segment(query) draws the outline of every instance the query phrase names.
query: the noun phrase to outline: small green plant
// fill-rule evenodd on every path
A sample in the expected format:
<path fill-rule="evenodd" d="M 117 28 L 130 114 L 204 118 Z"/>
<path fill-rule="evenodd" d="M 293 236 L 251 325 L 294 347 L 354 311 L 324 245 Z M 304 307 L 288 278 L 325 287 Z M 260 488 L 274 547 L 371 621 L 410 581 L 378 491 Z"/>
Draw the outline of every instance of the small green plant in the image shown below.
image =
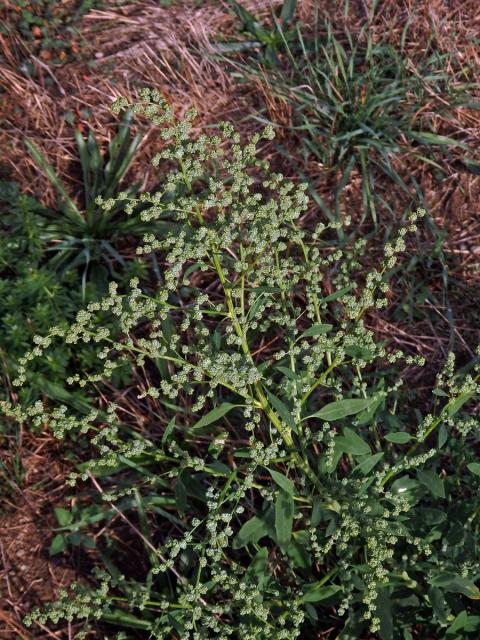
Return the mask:
<path fill-rule="evenodd" d="M 42 238 L 45 208 L 36 199 L 21 193 L 15 183 L 0 181 L 0 385 L 8 398 L 18 398 L 27 405 L 46 395 L 84 409 L 89 406 L 84 394 L 69 394 L 64 387 L 64 381 L 70 371 L 69 367 L 73 359 L 86 365 L 90 356 L 96 356 L 88 344 L 77 350 L 67 347 L 54 348 L 22 390 L 13 389 L 11 382 L 17 375 L 16 363 L 30 344 L 34 335 L 45 332 L 54 324 L 69 326 L 82 302 L 80 280 L 72 271 L 61 284 L 56 275 L 45 267 L 46 246 Z M 13 423 L 2 416 L 0 420 L 0 445 L 1 449 L 0 474 L 0 494 L 9 496 L 9 501 L 16 500 L 25 474 L 22 464 L 22 432 Z M 87 288 L 87 299 L 91 300 L 95 294 L 90 284 Z"/>
<path fill-rule="evenodd" d="M 120 215 L 130 197 L 137 193 L 140 185 L 133 185 L 120 194 L 120 185 L 132 161 L 141 141 L 141 136 L 130 137 L 131 114 L 127 114 L 117 133 L 110 141 L 107 154 L 103 155 L 91 129 L 86 140 L 77 129 L 75 135 L 83 177 L 82 190 L 77 199 L 78 203 L 68 194 L 67 189 L 35 144 L 27 138 L 26 145 L 33 159 L 59 193 L 59 208 L 55 210 L 43 209 L 42 213 L 46 222 L 41 231 L 42 239 L 48 243 L 47 250 L 51 256 L 49 267 L 62 275 L 71 270 L 81 270 L 83 296 L 88 280 L 95 282 L 98 288 L 105 290 L 109 277 L 119 277 L 118 269 L 125 269 L 126 261 L 123 252 L 129 253 L 129 238 L 141 236 L 149 227 L 137 216 L 142 204 L 129 216 Z M 97 198 L 103 198 L 110 206 L 99 207 L 97 203 Z"/>
<path fill-rule="evenodd" d="M 74 273 L 70 273 L 63 283 L 59 282 L 57 276 L 45 266 L 47 247 L 44 237 L 45 207 L 35 199 L 20 192 L 17 184 L 9 182 L 0 182 L 0 351 L 3 388 L 11 391 L 11 379 L 16 376 L 16 362 L 31 342 L 34 335 L 47 331 L 52 324 L 64 323 L 68 326 L 82 302 L 80 283 Z M 58 382 L 64 380 L 68 370 L 68 363 L 71 357 L 71 349 L 53 350 L 44 362 L 44 366 L 29 382 L 26 400 L 38 399 L 48 386 L 50 395 L 58 388 L 64 397 L 63 387 L 59 387 Z M 87 289 L 87 297 L 90 301 L 96 294 L 90 285 Z M 49 370 L 48 382 L 44 375 Z"/>
<path fill-rule="evenodd" d="M 296 9 L 296 0 L 285 0 L 277 15 L 273 14 L 272 19 L 273 25 L 269 28 L 262 24 L 255 15 L 250 12 L 235 0 L 230 0 L 230 4 L 241 23 L 243 32 L 248 38 L 241 41 L 235 41 L 219 42 L 216 46 L 217 51 L 224 53 L 239 53 L 254 49 L 260 52 L 261 59 L 266 64 L 279 64 L 278 51 L 283 49 L 285 40 L 294 35 L 294 30 L 289 28 L 294 18 Z"/>
<path fill-rule="evenodd" d="M 424 211 L 412 214 L 395 239 L 385 245 L 381 265 L 365 274 L 361 264 L 366 242 L 358 239 L 342 249 L 331 244 L 337 222 L 322 223 L 307 214 L 306 186 L 289 182 L 257 158 L 257 144 L 274 134 L 270 126 L 241 147 L 239 135 L 226 123 L 218 135 L 191 137 L 192 112 L 179 122 L 157 91 L 144 90 L 134 111 L 152 119 L 170 145 L 152 161 L 172 164 L 159 193 L 142 195 L 151 206 L 140 214 L 145 223 L 173 215 L 179 227 L 164 238 L 147 232 L 137 250 L 141 257 L 157 251 L 164 267 L 156 292 L 145 293 L 135 278 L 124 295 L 111 283 L 109 295 L 79 311 L 71 327 L 57 326 L 34 338 L 35 347 L 20 360 L 16 385 L 22 386 L 54 346 L 86 343 L 96 345 L 98 361 L 68 376 L 69 390 L 93 388 L 103 399 L 98 411 L 80 412 L 53 401 L 22 408 L 6 401 L 1 406 L 7 415 L 41 424 L 46 421 L 59 438 L 88 436 L 97 454 L 69 478 L 78 491 L 74 509 L 57 510 L 58 529 L 51 553 L 62 552 L 67 545 L 83 545 L 96 557 L 96 588 L 75 585 L 50 607 L 29 617 L 44 623 L 65 619 L 85 621 L 85 631 L 97 622 L 128 631 L 117 638 L 280 640 L 318 637 L 352 639 L 411 640 L 415 637 L 460 640 L 479 637 L 480 617 L 475 614 L 480 572 L 479 522 L 478 403 L 480 368 L 477 360 L 457 374 L 452 353 L 438 375 L 432 397 L 421 398 L 411 389 L 403 392 L 400 365 L 421 366 L 423 360 L 378 342 L 363 321 L 370 309 L 386 307 L 389 277 Z M 132 387 L 112 396 L 111 375 L 125 368 L 134 371 L 136 408 L 123 404 Z M 133 107 L 123 98 L 115 103 L 114 112 Z"/>

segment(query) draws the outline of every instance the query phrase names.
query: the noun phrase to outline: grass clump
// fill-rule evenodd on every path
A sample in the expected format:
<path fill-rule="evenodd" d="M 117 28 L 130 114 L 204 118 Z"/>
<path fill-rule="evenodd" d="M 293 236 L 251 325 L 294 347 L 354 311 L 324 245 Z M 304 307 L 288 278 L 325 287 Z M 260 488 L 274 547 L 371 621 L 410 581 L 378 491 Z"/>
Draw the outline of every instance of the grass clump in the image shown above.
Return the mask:
<path fill-rule="evenodd" d="M 148 227 L 138 217 L 140 207 L 128 217 L 119 215 L 129 197 L 138 194 L 140 184 L 133 184 L 124 191 L 120 191 L 120 187 L 141 142 L 141 136 L 137 134 L 132 138 L 130 134 L 131 114 L 127 113 L 116 134 L 110 141 L 107 153 L 103 154 L 95 137 L 90 129 L 86 140 L 79 130 L 75 129 L 75 136 L 82 175 L 81 187 L 75 201 L 69 194 L 66 187 L 33 141 L 27 138 L 26 146 L 38 168 L 44 173 L 58 193 L 58 208 L 54 210 L 43 208 L 42 212 L 44 219 L 40 235 L 48 243 L 47 250 L 50 255 L 49 268 L 52 272 L 57 272 L 60 278 L 66 273 L 73 270 L 81 273 L 83 295 L 85 298 L 87 281 L 93 282 L 96 288 L 106 293 L 109 278 L 118 279 L 126 268 L 129 251 L 129 239 L 136 236 L 141 237 Z M 100 196 L 108 205 L 98 207 L 97 200 Z M 134 269 L 136 264 L 130 260 L 129 268 Z M 138 275 L 145 275 L 145 271 L 138 271 Z"/>
<path fill-rule="evenodd" d="M 243 60 L 230 61 L 241 82 L 260 86 L 263 106 L 256 116 L 261 122 L 270 122 L 282 131 L 285 141 L 284 155 L 298 157 L 308 169 L 307 174 L 320 176 L 310 180 L 312 193 L 324 212 L 332 219 L 338 220 L 340 195 L 354 175 L 360 175 L 363 221 L 369 213 L 375 225 L 381 221 L 379 210 L 390 219 L 398 215 L 398 197 L 411 202 L 424 198 L 420 184 L 411 173 L 409 162 L 428 168 L 438 177 L 444 177 L 451 155 L 465 156 L 466 167 L 475 154 L 456 131 L 452 138 L 433 127 L 433 120 L 447 122 L 454 120 L 455 109 L 474 104 L 473 97 L 477 88 L 474 68 L 458 61 L 455 53 L 427 49 L 421 54 L 409 51 L 409 24 L 407 20 L 398 43 L 392 42 L 374 26 L 374 10 L 355 32 L 344 25 L 334 24 L 318 10 L 309 26 L 273 18 L 271 30 L 275 35 L 275 55 L 268 56 L 260 38 L 254 43 L 248 41 L 236 43 L 236 49 L 242 52 Z M 322 200 L 316 189 L 326 175 L 336 182 L 336 195 L 333 207 Z M 243 24 L 258 24 L 251 15 L 242 18 Z M 228 45 L 219 44 L 218 51 L 228 52 Z"/>
<path fill-rule="evenodd" d="M 480 618 L 473 613 L 480 592 L 475 583 L 480 573 L 478 539 L 478 419 L 475 414 L 480 368 L 475 361 L 459 374 L 450 355 L 427 402 L 402 389 L 401 366 L 422 366 L 422 360 L 378 342 L 363 321 L 369 310 L 387 306 L 388 279 L 424 211 L 420 209 L 385 247 L 380 265 L 363 274 L 364 241 L 353 241 L 341 250 L 331 243 L 338 223 L 311 221 L 305 187 L 287 180 L 257 158 L 257 144 L 273 135 L 270 126 L 243 145 L 234 129 L 225 123 L 217 135 L 191 138 L 192 112 L 180 121 L 156 91 L 145 90 L 134 111 L 153 120 L 167 145 L 152 161 L 171 167 L 159 192 L 130 198 L 130 205 L 147 204 L 140 215 L 145 222 L 172 216 L 178 227 L 162 236 L 146 233 L 136 252 L 141 256 L 157 253 L 163 274 L 155 292 L 145 292 L 134 278 L 124 295 L 111 283 L 108 295 L 80 310 L 70 328 L 56 327 L 34 338 L 35 347 L 23 357 L 15 384 L 21 386 L 54 345 L 94 344 L 98 358 L 90 367 L 80 368 L 66 380 L 69 389 L 95 389 L 101 399 L 96 411 L 81 413 L 52 400 L 22 408 L 3 402 L 6 414 L 38 423 L 47 422 L 58 437 L 88 437 L 96 454 L 69 479 L 77 488 L 76 509 L 57 514 L 62 533 L 82 532 L 96 565 L 97 587 L 76 586 L 45 611 L 32 614 L 42 621 L 85 620 L 86 629 L 99 621 L 120 630 L 117 637 L 266 640 L 320 637 L 404 639 L 419 637 L 453 638 L 478 637 Z M 116 392 L 109 379 L 122 368 L 133 372 L 135 384 Z M 119 99 L 114 112 L 133 106 Z"/>
<path fill-rule="evenodd" d="M 79 130 L 75 131 L 82 179 L 74 199 L 36 145 L 27 138 L 26 145 L 34 160 L 58 192 L 57 208 L 49 208 L 35 198 L 21 192 L 17 183 L 0 180 L 0 291 L 1 355 L 6 388 L 10 387 L 10 378 L 15 377 L 15 363 L 36 333 L 43 333 L 54 324 L 70 323 L 81 305 L 107 293 L 109 279 L 114 279 L 121 286 L 135 276 L 148 279 L 148 268 L 136 258 L 130 242 L 135 236 L 141 237 L 151 226 L 139 219 L 140 206 L 128 217 L 124 216 L 125 198 L 138 194 L 140 185 L 134 183 L 121 193 L 120 187 L 141 140 L 140 136 L 130 137 L 131 114 L 127 114 L 110 142 L 107 153 L 103 154 L 92 131 L 85 140 Z M 72 354 L 58 350 L 47 359 L 52 374 L 64 381 Z M 56 382 L 47 383 L 43 375 L 37 374 L 36 381 L 31 380 L 38 392 L 47 384 L 50 394 L 55 386 L 62 393 Z M 95 200 L 101 196 L 107 203 L 111 197 L 120 195 L 117 201 L 106 207 L 99 207 Z"/>

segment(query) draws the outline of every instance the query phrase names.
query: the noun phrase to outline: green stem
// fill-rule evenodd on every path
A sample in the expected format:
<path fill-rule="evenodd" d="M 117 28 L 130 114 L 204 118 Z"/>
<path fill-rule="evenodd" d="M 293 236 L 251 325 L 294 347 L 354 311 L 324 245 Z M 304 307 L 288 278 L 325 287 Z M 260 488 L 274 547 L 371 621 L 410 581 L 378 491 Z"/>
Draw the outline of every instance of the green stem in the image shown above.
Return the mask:
<path fill-rule="evenodd" d="M 263 387 L 260 382 L 256 382 L 254 385 L 256 395 L 261 407 L 279 432 L 286 446 L 292 450 L 292 459 L 315 486 L 320 490 L 324 488 L 322 484 L 311 468 L 306 457 L 302 457 L 299 452 L 295 450 L 295 444 L 290 429 L 284 427 L 281 421 L 271 407 L 265 395 Z M 253 359 L 243 330 L 238 320 L 235 308 L 230 291 L 226 286 L 227 282 L 215 249 L 212 245 L 212 252 L 213 260 L 218 276 L 223 288 L 227 306 L 235 331 L 241 342 L 241 346 L 244 353 L 250 360 L 253 364 Z"/>
<path fill-rule="evenodd" d="M 418 441 L 410 447 L 405 455 L 405 458 L 410 457 L 418 448 L 438 426 L 443 420 L 445 416 L 449 409 L 458 398 L 459 396 L 453 398 L 445 405 L 440 414 L 432 423 L 426 431 L 424 436 L 421 441 Z M 401 471 L 390 471 L 385 477 L 382 481 L 382 487 L 393 477 Z M 480 378 L 480 373 L 473 379 L 476 383 Z"/>
<path fill-rule="evenodd" d="M 341 363 L 336 357 L 331 364 L 319 377 L 311 386 L 307 392 L 306 392 L 302 398 L 301 403 L 303 405 L 311 394 L 324 380 L 327 376 L 337 365 Z"/>

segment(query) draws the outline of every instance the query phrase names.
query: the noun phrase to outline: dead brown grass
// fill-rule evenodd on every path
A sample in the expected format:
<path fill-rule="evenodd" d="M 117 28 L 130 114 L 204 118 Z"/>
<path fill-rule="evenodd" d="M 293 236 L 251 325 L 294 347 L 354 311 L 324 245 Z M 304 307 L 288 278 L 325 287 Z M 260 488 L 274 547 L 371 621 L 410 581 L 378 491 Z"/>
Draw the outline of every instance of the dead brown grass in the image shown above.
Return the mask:
<path fill-rule="evenodd" d="M 233 18 L 227 12 L 224 2 L 198 3 L 187 1 L 180 6 L 162 7 L 152 0 L 141 0 L 121 7 L 91 12 L 84 17 L 79 26 L 83 42 L 82 58 L 59 67 L 49 66 L 37 57 L 31 59 L 36 74 L 29 78 L 19 68 L 19 35 L 14 33 L 0 38 L 3 60 L 0 66 L 0 86 L 4 92 L 0 110 L 3 125 L 0 135 L 0 146 L 5 152 L 1 172 L 20 182 L 28 191 L 40 194 L 49 202 L 54 201 L 54 194 L 49 184 L 30 161 L 23 144 L 25 137 L 31 137 L 45 153 L 57 172 L 67 183 L 72 182 L 71 164 L 76 161 L 73 126 L 85 131 L 90 126 L 100 141 L 106 142 L 115 123 L 110 112 L 110 103 L 121 94 L 134 101 L 140 87 L 151 86 L 161 90 L 180 114 L 194 106 L 199 113 L 198 128 L 226 118 L 239 122 L 246 113 L 246 97 L 235 90 L 232 79 L 218 64 L 202 53 L 208 41 L 221 30 L 225 32 L 232 28 Z M 135 180 L 139 175 L 147 186 L 153 181 L 152 170 L 148 162 L 154 137 L 153 130 L 148 130 L 133 168 Z M 74 113 L 74 126 L 64 121 L 67 113 Z"/>
<path fill-rule="evenodd" d="M 10 476 L 8 488 L 2 473 L 3 492 L 0 522 L 0 637 L 13 639 L 48 638 L 71 638 L 74 628 L 67 625 L 55 632 L 38 622 L 33 629 L 27 629 L 22 621 L 26 613 L 34 606 L 39 606 L 56 598 L 59 590 L 79 578 L 77 571 L 67 564 L 54 563 L 48 554 L 48 547 L 53 536 L 52 528 L 56 526 L 52 513 L 52 506 L 62 500 L 65 492 L 64 481 L 69 466 L 61 452 L 61 444 L 46 431 L 41 434 L 32 434 L 26 431 L 18 433 L 17 444 L 6 447 L 3 441 L 0 457 L 3 467 Z"/>

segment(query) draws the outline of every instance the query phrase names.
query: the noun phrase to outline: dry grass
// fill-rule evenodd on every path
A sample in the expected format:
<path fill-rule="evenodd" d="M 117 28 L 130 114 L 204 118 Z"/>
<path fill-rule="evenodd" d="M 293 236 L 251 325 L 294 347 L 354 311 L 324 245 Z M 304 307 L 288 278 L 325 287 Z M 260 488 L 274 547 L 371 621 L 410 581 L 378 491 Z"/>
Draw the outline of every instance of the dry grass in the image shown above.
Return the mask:
<path fill-rule="evenodd" d="M 63 481 L 70 466 L 61 453 L 61 444 L 46 431 L 40 435 L 27 432 L 18 434 L 17 444 L 1 450 L 0 460 L 5 469 L 10 470 L 9 493 L 3 496 L 0 519 L 0 637 L 13 639 L 48 638 L 70 638 L 68 627 L 55 632 L 40 624 L 34 629 L 26 629 L 22 622 L 23 616 L 34 606 L 39 606 L 58 597 L 58 590 L 79 578 L 78 572 L 67 564 L 54 563 L 48 554 L 48 546 L 53 535 L 52 528 L 56 526 L 51 510 L 52 504 L 58 504 L 65 491 Z M 15 488 L 11 478 L 16 478 L 18 484 Z M 1 483 L 7 487 L 3 473 Z"/>
<path fill-rule="evenodd" d="M 226 32 L 233 27 L 233 18 L 227 12 L 224 2 L 195 3 L 186 1 L 182 6 L 161 7 L 153 0 L 143 0 L 118 8 L 91 12 L 83 18 L 79 27 L 84 43 L 81 60 L 67 63 L 60 67 L 49 66 L 35 56 L 31 61 L 35 69 L 34 77 L 27 77 L 19 70 L 18 35 L 0 36 L 0 48 L 4 54 L 0 68 L 0 85 L 4 91 L 0 114 L 3 125 L 0 135 L 0 145 L 6 152 L 0 171 L 17 181 L 29 191 L 42 195 L 49 202 L 53 201 L 54 193 L 27 156 L 23 143 L 24 137 L 30 137 L 41 147 L 60 176 L 72 184 L 72 163 L 76 161 L 73 126 L 83 129 L 92 128 L 99 140 L 106 142 L 115 123 L 110 112 L 110 103 L 121 94 L 133 101 L 142 86 L 156 87 L 162 91 L 180 114 L 194 106 L 199 112 L 198 128 L 226 118 L 238 121 L 245 115 L 246 96 L 238 94 L 229 75 L 216 63 L 202 53 L 208 41 L 221 30 Z M 154 140 L 153 130 L 148 130 L 133 169 L 134 178 L 141 177 L 145 185 L 150 186 L 154 180 L 148 160 Z M 64 121 L 67 113 L 74 113 L 74 126 Z"/>

